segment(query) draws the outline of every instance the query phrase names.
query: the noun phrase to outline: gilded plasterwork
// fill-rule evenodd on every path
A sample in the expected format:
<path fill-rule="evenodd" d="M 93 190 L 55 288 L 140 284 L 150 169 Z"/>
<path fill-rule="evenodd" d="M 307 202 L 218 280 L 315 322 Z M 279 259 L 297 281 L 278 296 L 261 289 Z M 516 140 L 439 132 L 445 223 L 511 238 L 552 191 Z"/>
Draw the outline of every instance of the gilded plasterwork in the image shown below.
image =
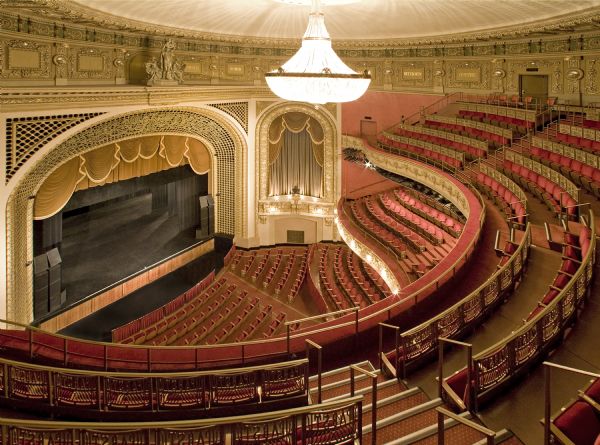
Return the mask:
<path fill-rule="evenodd" d="M 6 120 L 6 181 L 7 183 L 23 164 L 45 145 L 58 136 L 66 131 L 87 120 L 105 113 L 95 112 L 97 113 L 90 113 L 66 115 L 56 115 L 21 118 L 10 118 Z"/>
<path fill-rule="evenodd" d="M 227 103 L 211 104 L 209 105 L 220 110 L 228 114 L 239 123 L 246 133 L 248 133 L 248 102 L 231 102 Z"/>
<path fill-rule="evenodd" d="M 273 107 L 259 118 L 256 132 L 257 138 L 256 142 L 257 146 L 257 174 L 258 194 L 259 200 L 268 200 L 268 194 L 269 177 L 268 158 L 268 133 L 271 123 L 278 117 L 289 112 L 301 112 L 317 120 L 322 127 L 325 141 L 324 146 L 323 187 L 324 195 L 321 201 L 332 203 L 335 199 L 335 168 L 337 157 L 336 153 L 337 147 L 337 139 L 335 121 L 322 109 L 315 109 L 315 107 L 305 104 L 296 104 L 287 102 Z"/>
<path fill-rule="evenodd" d="M 247 162 L 247 149 L 245 139 L 225 117 L 209 109 L 197 108 L 170 108 L 139 111 L 112 116 L 82 130 L 55 147 L 41 160 L 31 167 L 13 190 L 9 197 L 7 209 L 7 317 L 11 320 L 28 323 L 32 316 L 32 239 L 33 197 L 47 176 L 57 167 L 69 159 L 103 145 L 138 136 L 167 133 L 196 137 L 213 147 L 217 158 L 217 187 L 213 192 L 217 201 L 217 231 L 244 236 L 246 231 L 246 196 L 243 192 L 243 186 L 247 172 L 244 167 Z"/>
<path fill-rule="evenodd" d="M 0 78 L 11 79 L 46 79 L 50 78 L 50 56 L 51 52 L 49 44 L 43 44 L 28 40 L 9 40 L 0 45 L 0 74 Z"/>

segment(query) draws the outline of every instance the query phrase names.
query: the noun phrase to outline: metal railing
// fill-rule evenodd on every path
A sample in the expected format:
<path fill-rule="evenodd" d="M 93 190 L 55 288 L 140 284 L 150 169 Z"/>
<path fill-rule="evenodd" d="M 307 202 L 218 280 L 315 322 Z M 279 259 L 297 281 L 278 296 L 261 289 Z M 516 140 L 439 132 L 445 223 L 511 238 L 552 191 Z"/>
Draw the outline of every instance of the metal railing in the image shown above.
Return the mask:
<path fill-rule="evenodd" d="M 448 417 L 468 427 L 481 433 L 486 436 L 486 445 L 494 445 L 494 439 L 497 433 L 476 423 L 469 419 L 460 416 L 442 407 L 436 407 L 438 419 L 437 424 L 438 425 L 437 434 L 438 439 L 437 444 L 440 445 L 445 445 L 445 437 L 444 418 Z"/>
<path fill-rule="evenodd" d="M 372 395 L 371 400 L 371 441 L 372 445 L 376 445 L 377 417 L 377 383 L 378 375 L 370 371 L 365 370 L 356 365 L 350 365 L 350 396 L 355 397 L 355 377 L 356 373 L 364 375 L 371 379 L 371 389 Z"/>
<path fill-rule="evenodd" d="M 410 364 L 424 358 L 435 351 L 438 345 L 438 337 L 442 336 L 446 338 L 457 337 L 483 319 L 501 300 L 501 296 L 507 292 L 514 283 L 520 277 L 529 257 L 528 253 L 531 242 L 531 229 L 528 224 L 519 245 L 507 263 L 497 270 L 483 283 L 475 290 L 452 306 L 419 325 L 405 332 L 397 332 L 396 351 L 397 363 L 393 365 L 398 378 L 405 378 Z M 382 336 L 383 330 L 397 327 L 380 323 L 380 345 L 383 344 Z M 380 356 L 385 356 L 380 346 Z"/>
<path fill-rule="evenodd" d="M 490 394 L 499 387 L 517 376 L 520 371 L 533 364 L 557 342 L 562 340 L 563 332 L 576 321 L 578 309 L 582 306 L 591 282 L 595 258 L 596 243 L 594 215 L 590 209 L 590 221 L 591 237 L 588 251 L 586 255 L 581 261 L 577 270 L 572 276 L 569 281 L 548 304 L 540 305 L 540 311 L 509 335 L 473 357 L 473 369 L 474 373 L 473 390 L 477 398 Z"/>
<path fill-rule="evenodd" d="M 362 436 L 362 397 L 354 397 L 321 404 L 270 412 L 228 417 L 189 420 L 138 422 L 74 422 L 55 420 L 41 420 L 6 418 L 0 418 L 0 439 L 3 444 L 12 443 L 9 438 L 21 438 L 25 437 L 33 443 L 92 444 L 119 443 L 135 443 L 141 445 L 169 445 L 175 443 L 202 443 L 206 445 L 220 445 L 227 443 L 234 445 L 242 445 L 259 440 L 263 443 L 290 443 L 306 445 L 320 438 L 325 441 L 332 436 L 340 439 L 344 443 L 360 443 Z M 324 418 L 330 419 L 327 423 L 322 422 Z"/>

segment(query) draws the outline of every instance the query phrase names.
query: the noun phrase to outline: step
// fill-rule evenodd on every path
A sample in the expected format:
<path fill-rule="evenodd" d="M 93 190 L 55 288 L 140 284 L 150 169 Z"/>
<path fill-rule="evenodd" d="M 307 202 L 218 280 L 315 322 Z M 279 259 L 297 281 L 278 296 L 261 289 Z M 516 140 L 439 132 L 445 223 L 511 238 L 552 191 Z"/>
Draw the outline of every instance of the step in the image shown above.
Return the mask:
<path fill-rule="evenodd" d="M 523 445 L 520 439 L 517 438 L 511 431 L 506 429 L 503 429 L 497 432 L 494 438 L 494 444 L 517 445 Z M 473 445 L 487 445 L 486 439 L 482 439 L 472 444 Z"/>
<path fill-rule="evenodd" d="M 416 393 L 402 397 L 402 393 L 378 401 L 377 406 L 377 419 L 381 420 L 391 416 L 397 413 L 405 411 L 428 402 L 428 396 L 422 391 L 417 391 Z M 363 408 L 363 425 L 371 425 L 372 408 L 372 404 L 370 404 Z"/>
<path fill-rule="evenodd" d="M 423 429 L 432 424 L 437 422 L 437 412 L 435 408 L 442 405 L 442 401 L 439 397 L 388 417 L 377 422 L 377 430 L 378 442 L 386 443 L 395 439 L 409 434 L 416 430 Z M 371 437 L 372 425 L 366 425 L 363 429 L 363 443 L 371 443 Z"/>
<path fill-rule="evenodd" d="M 343 381 L 334 383 L 322 388 L 322 397 L 323 401 L 332 399 L 341 396 L 348 396 L 350 393 L 350 379 L 348 379 Z M 371 378 L 364 375 L 355 376 L 355 391 L 359 389 L 371 387 L 372 383 Z M 375 371 L 378 376 L 378 382 L 382 382 L 385 378 L 379 371 Z M 318 390 L 315 388 L 311 390 L 311 397 L 316 396 Z"/>
<path fill-rule="evenodd" d="M 391 379 L 378 383 L 378 398 L 379 400 L 400 394 L 405 394 L 406 397 L 420 391 L 420 388 L 416 387 L 405 389 L 404 385 L 395 379 Z M 371 386 L 369 385 L 355 390 L 355 395 L 363 395 L 363 409 L 372 403 L 372 395 Z M 331 401 L 349 397 L 346 393 L 345 395 L 340 395 L 327 400 Z"/>
<path fill-rule="evenodd" d="M 391 441 L 383 442 L 389 445 L 406 445 L 418 443 L 421 444 L 421 441 L 426 440 L 433 440 L 432 444 L 437 444 L 437 412 L 434 407 L 431 411 L 433 411 L 431 419 L 433 419 L 429 424 L 419 428 L 415 428 L 407 434 L 396 435 L 396 438 Z M 451 419 L 445 419 L 444 424 L 444 429 L 447 430 L 453 426 L 458 425 L 458 421 Z M 468 443 L 470 442 L 452 441 L 450 437 L 446 436 L 446 443 L 451 444 L 457 444 Z M 471 417 L 469 412 L 465 412 L 459 415 L 462 417 L 469 418 Z M 479 440 L 482 436 L 477 436 L 472 442 Z"/>
<path fill-rule="evenodd" d="M 402 396 L 406 397 L 414 393 L 420 392 L 420 388 L 416 387 L 408 389 L 396 380 L 392 379 L 385 382 L 379 383 L 377 391 L 377 398 L 379 403 L 389 398 Z M 372 392 L 370 388 L 365 388 L 368 390 L 363 395 L 363 413 L 367 407 L 370 411 L 370 406 L 372 403 Z M 390 381 L 389 385 L 382 386 Z"/>
<path fill-rule="evenodd" d="M 346 380 L 350 378 L 350 370 L 349 366 L 345 366 L 333 370 L 322 373 L 321 377 L 322 379 L 322 386 L 336 382 L 342 380 Z M 370 371 L 374 371 L 376 370 L 369 360 L 365 360 L 365 361 L 354 364 L 363 369 Z M 311 388 L 317 388 L 318 377 L 317 375 L 313 375 L 309 377 L 309 383 Z"/>
<path fill-rule="evenodd" d="M 482 438 L 485 444 L 485 435 L 482 433 L 463 424 L 454 424 L 456 425 L 445 426 L 444 438 L 446 444 L 469 445 L 480 442 Z M 417 445 L 438 445 L 437 424 L 435 425 L 436 433 L 422 439 L 412 442 L 405 442 Z"/>

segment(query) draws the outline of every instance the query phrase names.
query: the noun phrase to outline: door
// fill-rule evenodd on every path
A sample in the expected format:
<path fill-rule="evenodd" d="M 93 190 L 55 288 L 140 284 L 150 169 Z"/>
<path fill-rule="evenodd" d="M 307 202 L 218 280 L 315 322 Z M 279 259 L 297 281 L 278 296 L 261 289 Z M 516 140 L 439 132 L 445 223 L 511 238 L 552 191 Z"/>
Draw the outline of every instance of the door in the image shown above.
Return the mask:
<path fill-rule="evenodd" d="M 527 98 L 529 97 L 533 98 L 531 103 L 538 104 L 538 107 L 546 103 L 548 96 L 548 82 L 549 80 L 547 75 L 519 75 L 519 83 L 520 99 L 522 103 L 526 104 L 527 108 L 530 108 Z"/>
<path fill-rule="evenodd" d="M 362 119 L 360 122 L 361 137 L 367 140 L 370 145 L 375 146 L 377 137 L 377 121 Z"/>

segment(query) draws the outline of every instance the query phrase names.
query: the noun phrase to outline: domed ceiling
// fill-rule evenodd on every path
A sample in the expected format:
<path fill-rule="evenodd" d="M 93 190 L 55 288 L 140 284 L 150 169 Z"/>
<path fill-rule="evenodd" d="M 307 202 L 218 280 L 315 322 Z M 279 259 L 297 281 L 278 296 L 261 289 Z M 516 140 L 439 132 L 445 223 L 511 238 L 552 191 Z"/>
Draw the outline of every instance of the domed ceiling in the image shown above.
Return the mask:
<path fill-rule="evenodd" d="M 462 33 L 483 32 L 487 30 L 533 24 L 551 19 L 564 18 L 581 13 L 599 11 L 600 0 L 333 0 L 322 0 L 327 26 L 333 39 L 351 40 L 358 39 L 399 39 L 433 37 Z M 239 36 L 300 39 L 306 27 L 310 0 L 72 0 L 80 5 L 90 9 L 90 15 L 106 13 L 135 21 L 205 33 Z"/>

